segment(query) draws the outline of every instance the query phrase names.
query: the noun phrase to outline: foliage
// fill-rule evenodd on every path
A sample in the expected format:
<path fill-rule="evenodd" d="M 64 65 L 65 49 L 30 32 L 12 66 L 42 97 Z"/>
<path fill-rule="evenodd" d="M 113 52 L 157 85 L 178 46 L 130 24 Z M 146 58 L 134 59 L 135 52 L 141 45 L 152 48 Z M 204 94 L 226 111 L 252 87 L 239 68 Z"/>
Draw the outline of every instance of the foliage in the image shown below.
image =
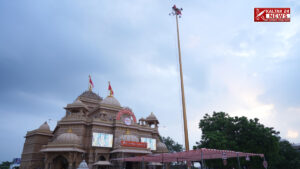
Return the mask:
<path fill-rule="evenodd" d="M 167 150 L 168 149 L 170 153 L 175 152 L 181 152 L 185 149 L 183 149 L 183 145 L 179 144 L 179 143 L 174 141 L 172 138 L 168 137 L 160 137 L 161 141 L 167 146 Z M 184 163 L 178 162 L 180 163 L 174 162 L 172 164 L 171 162 L 168 168 L 173 169 L 179 169 L 186 168 L 186 165 Z"/>
<path fill-rule="evenodd" d="M 161 139 L 163 143 L 168 147 L 166 148 L 170 151 L 168 152 L 179 152 L 183 151 L 183 145 L 180 144 L 174 141 L 172 138 L 168 137 L 162 137 Z"/>
<path fill-rule="evenodd" d="M 0 169 L 9 169 L 9 168 L 11 164 L 11 162 L 7 161 L 4 162 L 3 161 L 1 165 L 0 163 Z"/>
<path fill-rule="evenodd" d="M 279 154 L 280 156 L 279 161 L 277 167 L 278 168 L 293 169 L 300 168 L 300 153 L 295 149 L 292 146 L 288 141 L 284 140 L 282 141 L 280 141 L 279 146 L 280 146 L 279 150 Z"/>
<path fill-rule="evenodd" d="M 199 127 L 202 131 L 202 138 L 200 142 L 196 142 L 196 146 L 193 148 L 203 148 L 201 147 L 209 148 L 230 150 L 237 151 L 257 153 L 264 153 L 270 167 L 267 168 L 273 169 L 277 168 L 280 157 L 279 153 L 280 149 L 279 139 L 280 141 L 279 133 L 272 128 L 266 127 L 264 125 L 260 124 L 257 118 L 248 120 L 246 117 L 231 117 L 227 114 L 223 112 L 214 112 L 212 116 L 206 114 L 202 120 L 200 120 Z M 263 160 L 258 157 L 252 157 L 250 163 L 241 158 L 241 166 L 246 166 L 250 168 L 257 168 L 255 169 L 263 168 L 262 164 Z M 211 167 L 224 167 L 221 160 L 207 160 L 207 165 Z M 238 168 L 237 163 L 237 159 L 228 159 L 228 166 Z"/>

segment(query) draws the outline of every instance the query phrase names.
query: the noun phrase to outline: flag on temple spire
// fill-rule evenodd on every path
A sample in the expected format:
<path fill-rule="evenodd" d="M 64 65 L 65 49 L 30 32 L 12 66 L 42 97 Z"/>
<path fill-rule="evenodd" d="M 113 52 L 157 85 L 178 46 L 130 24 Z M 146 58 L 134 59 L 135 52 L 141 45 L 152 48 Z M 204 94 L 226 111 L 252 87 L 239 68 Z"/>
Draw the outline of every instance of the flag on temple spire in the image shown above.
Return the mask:
<path fill-rule="evenodd" d="M 113 96 L 114 93 L 110 84 L 110 82 L 107 83 L 109 83 L 108 90 L 110 91 L 110 95 L 108 96 Z"/>
<path fill-rule="evenodd" d="M 92 88 L 94 88 L 94 85 L 90 75 L 89 76 L 89 89 L 91 92 Z"/>

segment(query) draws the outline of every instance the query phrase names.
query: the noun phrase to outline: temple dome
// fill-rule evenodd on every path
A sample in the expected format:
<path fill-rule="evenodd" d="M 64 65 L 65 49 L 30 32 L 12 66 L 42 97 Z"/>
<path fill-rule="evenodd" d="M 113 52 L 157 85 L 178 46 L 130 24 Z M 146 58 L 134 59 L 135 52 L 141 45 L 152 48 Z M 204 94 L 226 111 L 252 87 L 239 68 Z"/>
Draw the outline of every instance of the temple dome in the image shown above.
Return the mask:
<path fill-rule="evenodd" d="M 86 108 L 87 109 L 86 105 L 82 103 L 79 99 L 76 99 L 73 103 L 69 104 L 68 104 L 66 108 Z"/>
<path fill-rule="evenodd" d="M 107 96 L 102 102 L 101 100 L 101 104 L 111 105 L 114 106 L 121 107 L 121 106 L 119 102 L 115 97 L 111 96 Z"/>
<path fill-rule="evenodd" d="M 48 124 L 46 123 L 48 122 L 45 122 L 37 129 L 40 130 L 50 131 L 50 128 Z"/>
<path fill-rule="evenodd" d="M 157 150 L 155 151 L 163 153 L 164 152 L 169 152 L 167 147 L 164 143 L 160 142 L 158 142 L 157 145 Z"/>
<path fill-rule="evenodd" d="M 153 113 L 152 111 L 151 113 L 146 119 L 146 121 L 158 121 L 156 117 Z"/>
<path fill-rule="evenodd" d="M 72 103 L 72 105 L 77 106 L 86 106 L 78 99 L 76 100 Z"/>
<path fill-rule="evenodd" d="M 89 169 L 87 164 L 84 159 L 79 165 L 77 169 Z"/>
<path fill-rule="evenodd" d="M 60 135 L 54 140 L 53 144 L 54 143 L 57 144 L 80 144 L 80 140 L 78 136 L 76 134 L 72 133 L 64 133 Z"/>
<path fill-rule="evenodd" d="M 83 92 L 79 97 L 80 98 L 85 98 L 97 100 L 102 100 L 102 98 L 100 96 L 93 92 L 88 90 L 88 91 Z"/>

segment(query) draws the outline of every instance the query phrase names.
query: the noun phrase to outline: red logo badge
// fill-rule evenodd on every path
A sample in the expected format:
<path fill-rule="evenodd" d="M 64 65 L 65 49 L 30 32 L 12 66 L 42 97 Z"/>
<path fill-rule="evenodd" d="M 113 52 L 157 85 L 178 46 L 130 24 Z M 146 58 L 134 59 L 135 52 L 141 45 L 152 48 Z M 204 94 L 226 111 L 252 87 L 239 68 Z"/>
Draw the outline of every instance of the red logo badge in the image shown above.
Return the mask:
<path fill-rule="evenodd" d="M 254 8 L 254 21 L 257 22 L 290 22 L 290 8 Z"/>

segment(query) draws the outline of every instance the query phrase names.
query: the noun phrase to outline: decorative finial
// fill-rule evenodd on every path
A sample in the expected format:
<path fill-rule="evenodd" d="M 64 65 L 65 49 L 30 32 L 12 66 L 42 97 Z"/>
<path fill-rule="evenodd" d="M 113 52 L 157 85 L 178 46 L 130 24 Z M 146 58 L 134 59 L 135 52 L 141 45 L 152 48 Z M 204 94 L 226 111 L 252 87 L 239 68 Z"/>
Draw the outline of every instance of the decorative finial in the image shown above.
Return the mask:
<path fill-rule="evenodd" d="M 184 9 L 180 8 L 177 8 L 175 4 L 172 8 L 173 11 L 168 15 L 178 15 L 179 17 L 180 18 L 182 14 L 181 11 Z"/>
<path fill-rule="evenodd" d="M 89 91 L 92 91 L 92 88 L 94 88 L 94 84 L 93 84 L 90 74 L 89 76 Z"/>
<path fill-rule="evenodd" d="M 110 92 L 109 96 L 112 97 L 114 93 L 112 88 L 110 84 L 110 81 L 108 81 L 109 87 L 108 85 L 108 89 Z"/>
<path fill-rule="evenodd" d="M 70 127 L 67 132 L 70 133 L 72 133 L 72 128 Z"/>

